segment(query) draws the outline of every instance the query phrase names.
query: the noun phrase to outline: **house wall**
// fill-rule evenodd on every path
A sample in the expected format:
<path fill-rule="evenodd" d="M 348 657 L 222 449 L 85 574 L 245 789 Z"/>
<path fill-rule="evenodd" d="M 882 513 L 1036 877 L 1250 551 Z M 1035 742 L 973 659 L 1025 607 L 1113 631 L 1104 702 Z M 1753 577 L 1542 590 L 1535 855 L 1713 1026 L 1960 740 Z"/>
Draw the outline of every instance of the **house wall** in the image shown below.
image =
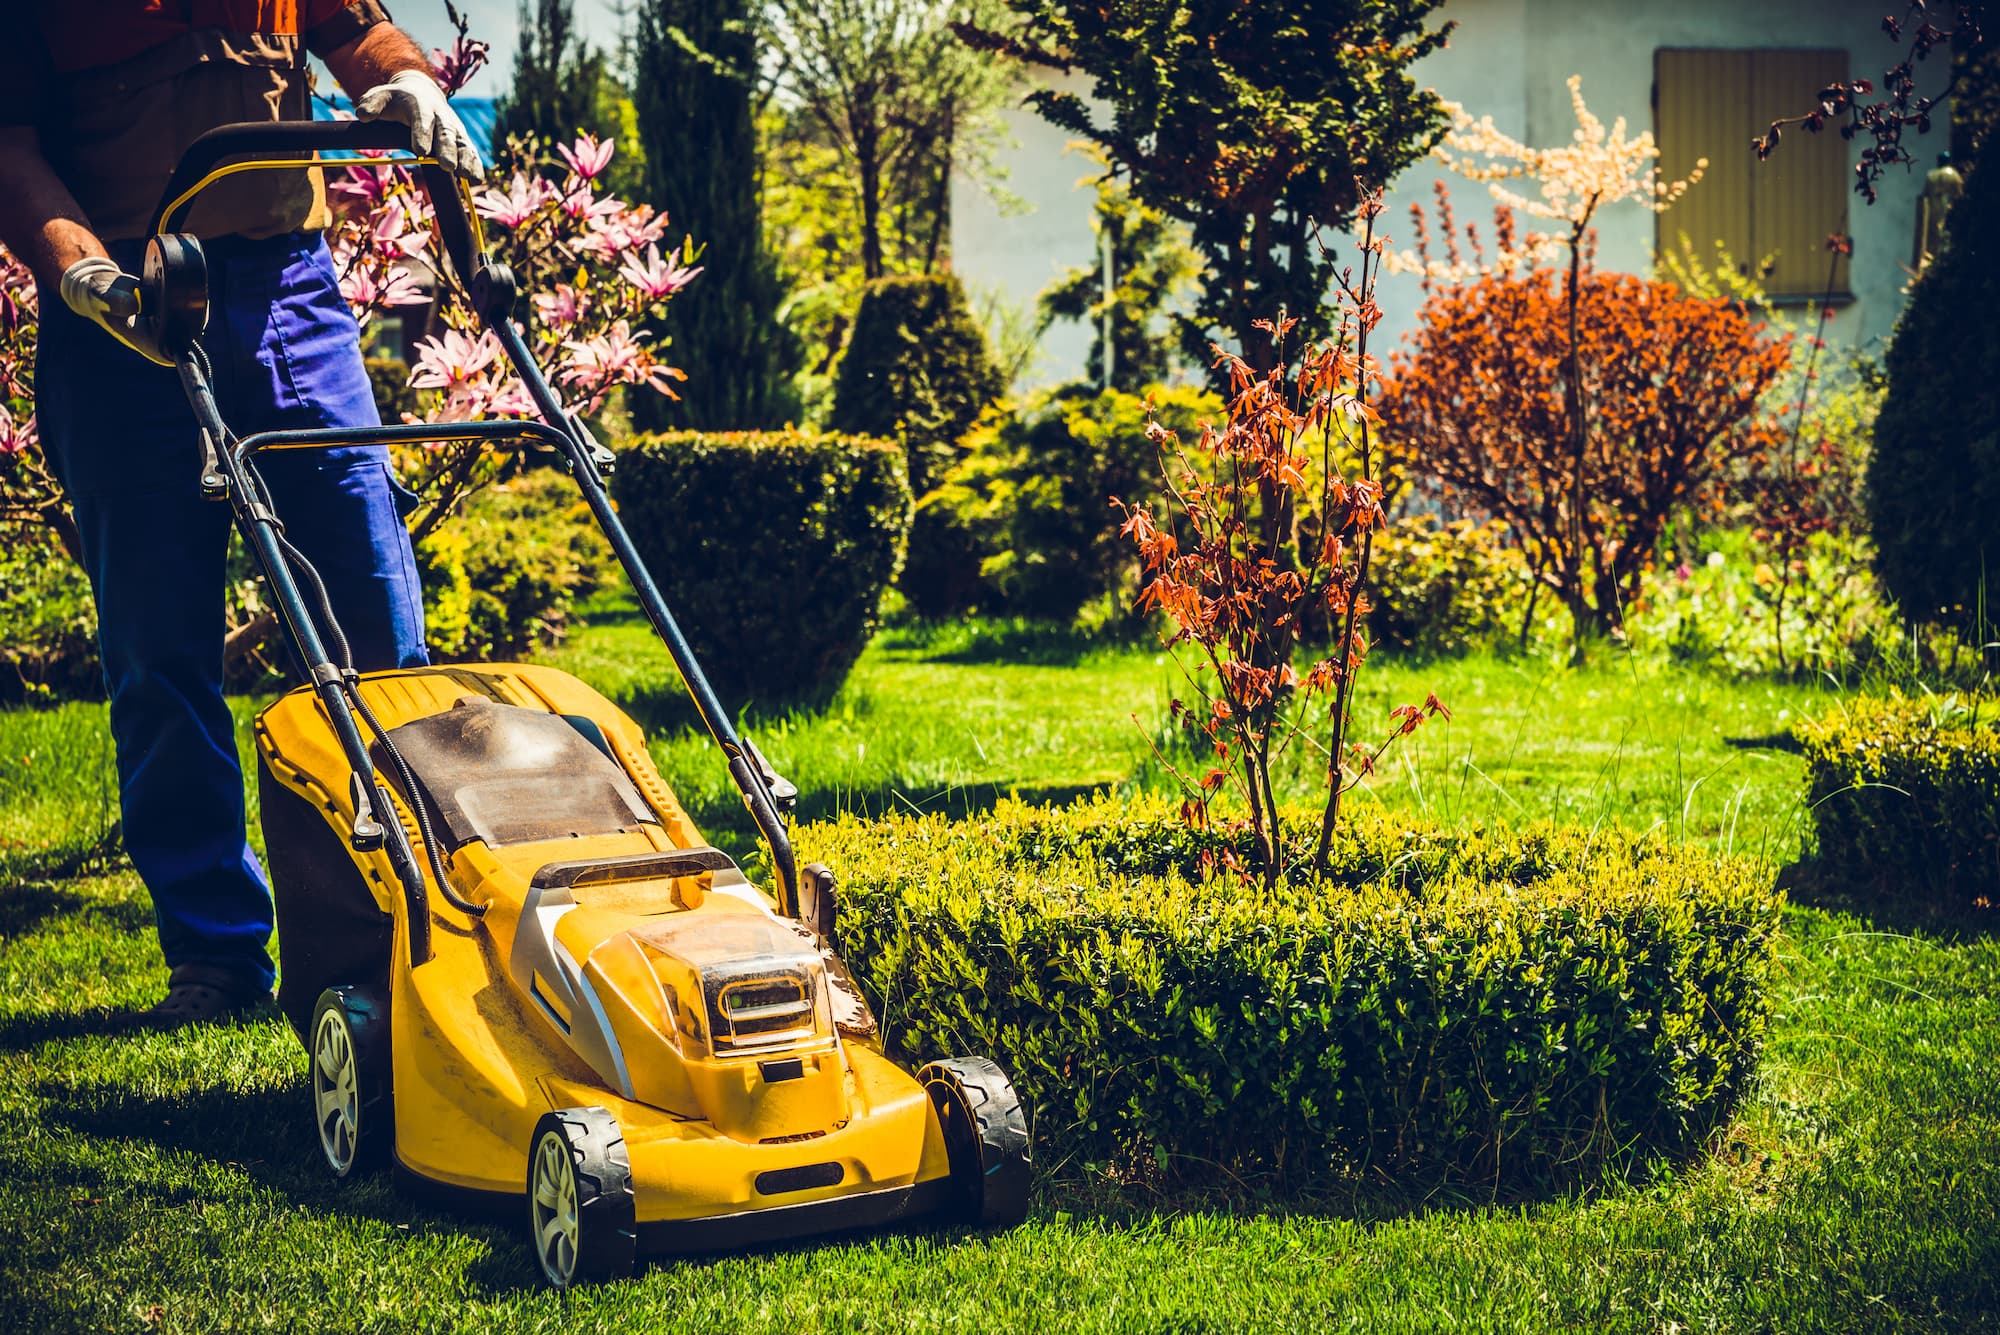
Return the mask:
<path fill-rule="evenodd" d="M 1417 66 L 1418 79 L 1529 144 L 1548 147 L 1568 140 L 1576 128 L 1565 79 L 1580 73 L 1586 102 L 1606 124 L 1625 116 L 1632 133 L 1652 129 L 1653 54 L 1660 47 L 1827 47 L 1847 50 L 1852 75 L 1878 82 L 1897 50 L 1880 32 L 1881 0 L 1463 0 L 1450 0 L 1438 13 L 1459 23 L 1448 45 Z M 1034 207 L 1025 217 L 1006 218 L 975 188 L 960 185 L 954 198 L 954 264 L 968 282 L 1024 306 L 1064 267 L 1092 262 L 1091 190 L 1077 183 L 1091 165 L 1075 154 L 1062 155 L 1063 136 L 1024 110 L 1010 116 L 1018 146 L 1004 155 L 1011 189 Z M 1831 321 L 1828 338 L 1835 345 L 1879 344 L 1890 333 L 1901 306 L 1923 168 L 1948 141 L 1941 128 L 1913 143 L 1921 168 L 1887 175 L 1872 207 L 1849 192 L 1846 228 L 1856 238 L 1851 283 L 1854 300 Z M 1410 240 L 1409 202 L 1430 202 L 1433 181 L 1446 176 L 1462 220 L 1488 220 L 1484 187 L 1455 178 L 1427 160 L 1408 169 L 1391 187 L 1386 229 L 1394 240 Z M 1654 215 L 1628 202 L 1604 213 L 1598 225 L 1600 267 L 1642 273 L 1653 270 Z M 1073 324 L 1052 329 L 1029 384 L 1080 377 L 1090 341 L 1089 331 Z M 1383 281 L 1384 332 L 1398 340 L 1414 326 L 1421 295 L 1415 278 L 1390 275 Z M 1747 141 L 1711 152 L 1754 157 Z M 1804 111 L 1815 89 L 1801 88 L 1795 103 Z M 1862 145 L 1847 145 L 1850 168 Z M 1831 217 L 1825 230 L 1840 230 L 1844 220 Z"/>

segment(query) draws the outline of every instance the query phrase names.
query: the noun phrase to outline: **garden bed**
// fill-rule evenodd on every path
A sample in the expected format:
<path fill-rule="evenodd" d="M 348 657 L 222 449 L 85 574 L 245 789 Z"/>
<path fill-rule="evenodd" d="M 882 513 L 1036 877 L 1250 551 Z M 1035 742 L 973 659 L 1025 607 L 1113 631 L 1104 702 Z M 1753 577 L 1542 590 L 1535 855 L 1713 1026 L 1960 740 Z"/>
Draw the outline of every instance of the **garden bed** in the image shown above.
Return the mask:
<path fill-rule="evenodd" d="M 1171 1173 L 1204 1164 L 1276 1178 L 1414 1176 L 1509 1187 L 1553 1182 L 1699 1144 L 1746 1089 L 1766 1027 L 1765 982 L 1780 905 L 1766 869 L 1665 840 L 1610 831 L 1448 829 L 1368 811 L 1343 828 L 1329 877 L 1265 892 L 1199 869 L 1228 845 L 1224 836 L 1185 829 L 1164 803 L 1099 800 L 1065 810 L 1008 803 L 970 823 L 933 818 L 843 819 L 804 831 L 802 845 L 840 876 L 840 943 L 895 1043 L 913 1055 L 993 1053 L 1033 1108 L 1036 1145 L 1048 1168 L 1146 1164 Z"/>

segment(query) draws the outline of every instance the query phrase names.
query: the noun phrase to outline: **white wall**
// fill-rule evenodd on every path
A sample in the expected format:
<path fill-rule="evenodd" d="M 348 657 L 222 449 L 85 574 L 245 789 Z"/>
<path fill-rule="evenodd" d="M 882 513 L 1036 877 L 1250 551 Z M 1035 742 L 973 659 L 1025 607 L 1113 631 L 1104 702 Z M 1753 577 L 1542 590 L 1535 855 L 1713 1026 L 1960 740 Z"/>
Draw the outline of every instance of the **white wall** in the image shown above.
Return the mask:
<path fill-rule="evenodd" d="M 1567 141 L 1576 127 L 1565 80 L 1580 73 L 1586 102 L 1607 125 L 1622 115 L 1633 133 L 1652 128 L 1653 53 L 1660 47 L 1834 47 L 1848 50 L 1852 75 L 1877 82 L 1898 53 L 1881 32 L 1882 0 L 1451 0 L 1438 13 L 1459 23 L 1448 45 L 1417 66 L 1418 79 L 1529 144 L 1548 146 Z M 1028 304 L 1061 268 L 1092 261 L 1091 192 L 1075 184 L 1091 164 L 1063 150 L 1063 136 L 1023 110 L 1010 117 L 1020 146 L 1004 155 L 1012 189 L 1035 205 L 1026 218 L 1002 218 L 977 191 L 961 186 L 954 198 L 954 263 L 969 283 L 998 286 L 1016 304 Z M 1851 195 L 1848 225 L 1856 246 L 1850 274 L 1855 301 L 1830 324 L 1831 345 L 1877 341 L 1889 335 L 1899 311 L 1923 170 L 1947 142 L 1941 118 L 1937 130 L 1911 144 L 1921 168 L 1887 175 L 1873 207 Z M 1653 214 L 1627 203 L 1601 215 L 1599 261 L 1603 268 L 1650 273 L 1655 231 Z M 1034 382 L 1043 383 L 1081 376 L 1090 340 L 1089 331 L 1073 324 L 1051 330 Z M 1426 160 L 1405 172 L 1391 188 L 1386 229 L 1395 241 L 1411 240 L 1407 205 L 1414 199 L 1428 204 L 1441 169 Z M 1413 326 L 1421 296 L 1415 278 L 1387 276 L 1381 289 L 1385 333 L 1397 339 Z M 1488 223 L 1491 208 L 1480 185 L 1448 177 L 1460 219 Z M 1800 89 L 1801 112 L 1816 89 Z M 1087 82 L 1073 79 L 1068 87 L 1087 94 Z M 1850 165 L 1862 145 L 1849 144 Z"/>

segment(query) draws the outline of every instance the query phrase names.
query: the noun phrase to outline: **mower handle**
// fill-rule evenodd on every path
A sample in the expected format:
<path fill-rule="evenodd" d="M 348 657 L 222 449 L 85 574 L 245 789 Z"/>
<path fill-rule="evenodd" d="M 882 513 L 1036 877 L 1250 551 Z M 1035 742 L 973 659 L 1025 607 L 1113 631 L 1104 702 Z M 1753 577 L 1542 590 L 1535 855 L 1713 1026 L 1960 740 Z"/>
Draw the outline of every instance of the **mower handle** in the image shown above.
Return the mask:
<path fill-rule="evenodd" d="M 182 155 L 163 193 L 148 234 L 159 235 L 179 230 L 201 189 L 226 170 L 226 159 L 288 153 L 395 151 L 412 153 L 409 127 L 393 120 L 241 122 L 219 126 L 199 136 Z M 461 282 L 470 287 L 483 259 L 472 220 L 466 209 L 458 178 L 434 160 L 419 157 L 416 164 L 435 215 L 440 239 Z M 272 169 L 312 165 L 312 163 L 261 164 Z"/>

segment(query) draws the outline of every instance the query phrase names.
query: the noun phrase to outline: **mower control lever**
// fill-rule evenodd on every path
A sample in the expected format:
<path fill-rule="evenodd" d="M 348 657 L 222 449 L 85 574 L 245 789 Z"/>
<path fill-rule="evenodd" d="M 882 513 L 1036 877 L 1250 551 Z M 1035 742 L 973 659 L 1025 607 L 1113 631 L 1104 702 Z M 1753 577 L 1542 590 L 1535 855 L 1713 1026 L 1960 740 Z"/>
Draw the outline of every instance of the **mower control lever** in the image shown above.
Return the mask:
<path fill-rule="evenodd" d="M 223 474 L 215 440 L 207 427 L 203 425 L 199 432 L 201 459 L 200 489 L 204 498 L 210 500 L 226 499 L 228 491 L 228 478 Z"/>
<path fill-rule="evenodd" d="M 370 786 L 359 773 L 349 773 L 350 795 L 354 811 L 350 840 L 351 847 L 358 852 L 372 852 L 383 848 L 387 832 L 375 816 L 369 790 Z"/>
<path fill-rule="evenodd" d="M 750 738 L 746 736 L 741 740 L 759 775 L 770 792 L 773 802 L 780 814 L 789 817 L 797 806 L 798 790 L 796 785 L 779 774 Z"/>

